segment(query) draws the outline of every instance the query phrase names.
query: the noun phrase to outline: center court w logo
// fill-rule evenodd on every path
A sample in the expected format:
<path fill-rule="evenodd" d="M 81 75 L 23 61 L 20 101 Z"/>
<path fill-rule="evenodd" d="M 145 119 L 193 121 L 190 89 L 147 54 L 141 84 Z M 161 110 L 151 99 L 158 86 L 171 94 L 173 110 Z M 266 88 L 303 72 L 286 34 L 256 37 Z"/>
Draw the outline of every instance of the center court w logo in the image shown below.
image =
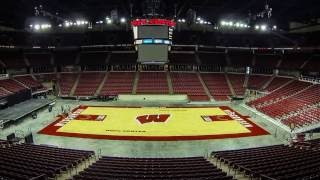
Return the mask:
<path fill-rule="evenodd" d="M 171 114 L 150 114 L 148 115 L 137 116 L 136 119 L 136 120 L 142 124 L 154 122 L 158 123 L 165 122 L 169 119 L 170 115 Z"/>

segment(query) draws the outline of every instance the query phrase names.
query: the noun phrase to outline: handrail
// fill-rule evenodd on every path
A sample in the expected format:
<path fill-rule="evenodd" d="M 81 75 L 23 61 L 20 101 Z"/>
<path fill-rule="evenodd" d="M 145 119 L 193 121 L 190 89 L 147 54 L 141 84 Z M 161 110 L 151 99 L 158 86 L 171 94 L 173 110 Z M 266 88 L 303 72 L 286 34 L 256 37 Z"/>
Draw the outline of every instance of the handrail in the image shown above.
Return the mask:
<path fill-rule="evenodd" d="M 9 74 L 0 74 L 0 80 L 10 79 L 9 78 Z"/>
<path fill-rule="evenodd" d="M 298 80 L 308 82 L 316 84 L 320 84 L 320 78 L 316 78 L 307 76 L 302 76 L 298 78 L 300 79 Z"/>

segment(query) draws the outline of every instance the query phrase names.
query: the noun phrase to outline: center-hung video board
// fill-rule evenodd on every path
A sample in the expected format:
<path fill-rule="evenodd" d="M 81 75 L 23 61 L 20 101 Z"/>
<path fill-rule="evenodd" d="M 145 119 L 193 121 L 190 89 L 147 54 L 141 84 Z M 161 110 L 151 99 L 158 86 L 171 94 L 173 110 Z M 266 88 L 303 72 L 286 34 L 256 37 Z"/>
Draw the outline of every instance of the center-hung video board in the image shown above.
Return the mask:
<path fill-rule="evenodd" d="M 159 64 L 163 64 L 168 62 L 168 52 L 170 49 L 172 42 L 172 37 L 173 29 L 176 23 L 174 21 L 165 19 L 136 19 L 131 22 L 133 27 L 134 37 L 134 43 L 138 52 L 138 62 L 145 64 L 153 64 L 151 63 Z"/>

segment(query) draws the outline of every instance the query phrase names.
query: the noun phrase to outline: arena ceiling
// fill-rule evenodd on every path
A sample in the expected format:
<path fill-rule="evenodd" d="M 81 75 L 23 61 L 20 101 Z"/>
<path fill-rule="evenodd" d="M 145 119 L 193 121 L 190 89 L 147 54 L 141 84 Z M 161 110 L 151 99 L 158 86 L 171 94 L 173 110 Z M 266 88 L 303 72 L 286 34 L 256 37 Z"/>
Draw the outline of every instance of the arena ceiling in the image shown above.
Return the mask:
<path fill-rule="evenodd" d="M 130 4 L 132 4 L 132 10 L 133 17 L 140 17 L 146 9 L 145 0 L 61 0 L 5 0 L 0 7 L 0 25 L 21 29 L 25 26 L 26 19 L 32 17 L 34 14 L 34 7 L 37 6 L 42 5 L 46 11 L 63 18 L 74 17 L 78 16 L 87 18 L 90 21 L 95 21 L 109 15 L 112 9 L 118 9 L 119 15 L 128 17 L 130 14 Z M 161 13 L 168 17 L 172 17 L 176 13 L 180 17 L 185 17 L 189 9 L 194 9 L 198 16 L 203 17 L 210 21 L 214 22 L 225 17 L 246 17 L 250 11 L 253 13 L 257 13 L 263 9 L 266 2 L 265 0 L 161 0 Z M 273 19 L 280 25 L 284 25 L 291 21 L 309 22 L 309 21 L 320 17 L 320 4 L 319 0 L 267 0 L 268 3 L 273 10 L 272 14 Z"/>

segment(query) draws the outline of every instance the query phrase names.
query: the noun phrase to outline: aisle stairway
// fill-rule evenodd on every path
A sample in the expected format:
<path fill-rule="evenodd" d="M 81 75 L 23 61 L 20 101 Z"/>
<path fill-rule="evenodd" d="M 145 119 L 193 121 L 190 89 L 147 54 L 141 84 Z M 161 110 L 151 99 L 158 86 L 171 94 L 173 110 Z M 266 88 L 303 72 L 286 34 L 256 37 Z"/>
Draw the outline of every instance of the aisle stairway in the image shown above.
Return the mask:
<path fill-rule="evenodd" d="M 226 80 L 232 95 L 233 96 L 235 96 L 235 92 L 229 78 L 227 74 L 228 73 L 224 73 L 225 77 Z"/>
<path fill-rule="evenodd" d="M 74 83 L 70 91 L 69 96 L 73 96 L 76 89 L 79 83 L 79 78 L 80 80 L 81 73 L 79 73 L 76 78 Z"/>
<path fill-rule="evenodd" d="M 139 76 L 140 74 L 138 70 L 135 74 L 135 75 L 133 83 L 132 94 L 136 94 L 137 92 L 138 83 L 139 79 Z"/>
<path fill-rule="evenodd" d="M 109 72 L 106 72 L 102 81 L 97 89 L 96 93 L 95 91 L 95 96 L 98 96 L 101 92 L 101 91 L 104 86 L 109 74 Z"/>

